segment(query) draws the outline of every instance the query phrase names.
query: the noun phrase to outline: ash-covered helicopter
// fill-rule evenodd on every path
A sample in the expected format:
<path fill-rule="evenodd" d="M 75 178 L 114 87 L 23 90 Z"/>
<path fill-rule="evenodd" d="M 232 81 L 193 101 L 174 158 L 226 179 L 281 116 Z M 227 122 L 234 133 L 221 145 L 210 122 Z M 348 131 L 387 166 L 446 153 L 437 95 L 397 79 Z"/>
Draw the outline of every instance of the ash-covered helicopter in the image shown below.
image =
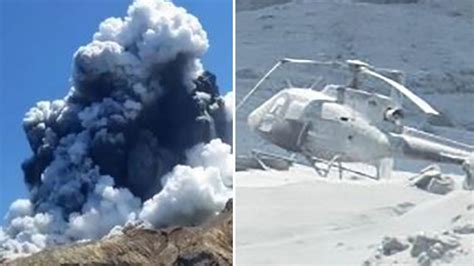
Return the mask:
<path fill-rule="evenodd" d="M 472 176 L 474 146 L 462 143 L 406 126 L 401 123 L 405 113 L 402 107 L 402 97 L 407 98 L 425 114 L 437 116 L 439 112 L 399 82 L 386 76 L 402 77 L 400 71 L 385 69 L 378 69 L 366 63 L 356 60 L 349 60 L 345 62 L 307 60 L 284 58 L 272 67 L 242 99 L 237 106 L 238 111 L 259 88 L 261 84 L 277 69 L 285 63 L 322 65 L 351 72 L 351 79 L 347 85 L 326 85 L 321 91 L 305 88 L 284 88 L 253 111 L 248 117 L 247 123 L 250 128 L 264 139 L 294 154 L 302 154 L 320 175 L 326 175 L 334 164 L 338 167 L 341 178 L 343 170 L 378 179 L 391 176 L 394 157 L 406 157 L 428 161 L 463 165 L 469 177 Z M 377 79 L 389 85 L 391 92 L 387 95 L 367 91 L 360 85 L 364 75 Z M 341 162 L 364 162 L 376 166 L 377 174 L 373 176 L 344 167 Z M 254 155 L 260 164 L 264 166 L 265 162 L 259 159 L 260 155 L 274 157 L 272 154 L 255 152 Z M 318 167 L 317 163 L 325 163 L 327 168 Z"/>

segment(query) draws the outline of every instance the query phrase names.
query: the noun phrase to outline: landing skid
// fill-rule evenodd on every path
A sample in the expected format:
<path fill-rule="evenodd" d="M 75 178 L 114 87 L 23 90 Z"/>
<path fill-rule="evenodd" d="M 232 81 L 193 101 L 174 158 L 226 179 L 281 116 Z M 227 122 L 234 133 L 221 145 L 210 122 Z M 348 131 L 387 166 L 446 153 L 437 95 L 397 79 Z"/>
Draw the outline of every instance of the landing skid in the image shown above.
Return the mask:
<path fill-rule="evenodd" d="M 290 166 L 294 164 L 296 160 L 294 156 L 288 157 L 258 150 L 251 150 L 251 160 L 241 166 L 241 170 L 248 168 L 255 168 L 265 170 L 273 169 L 280 170 L 288 170 Z M 375 180 L 379 180 L 379 177 L 370 175 L 363 172 L 351 169 L 343 166 L 339 156 L 334 156 L 330 161 L 317 157 L 313 156 L 305 155 L 305 157 L 313 168 L 314 168 L 318 175 L 322 177 L 327 177 L 332 168 L 336 166 L 339 171 L 339 178 L 342 179 L 344 171 L 361 176 Z M 320 167 L 315 163 L 322 163 L 328 166 L 324 168 Z"/>
<path fill-rule="evenodd" d="M 330 161 L 324 160 L 323 159 L 312 156 L 305 156 L 308 161 L 318 174 L 319 176 L 323 177 L 327 177 L 332 167 L 336 164 L 337 164 L 339 174 L 339 178 L 342 179 L 343 172 L 342 168 L 342 164 L 340 160 L 339 161 L 339 156 L 335 155 Z M 318 167 L 316 163 L 323 163 L 327 165 L 327 167 L 325 168 Z"/>
<path fill-rule="evenodd" d="M 379 180 L 379 177 L 370 175 L 362 172 L 360 171 L 354 170 L 343 166 L 339 156 L 335 156 L 330 160 L 329 161 L 324 159 L 313 156 L 305 155 L 306 158 L 310 164 L 321 177 L 326 177 L 329 173 L 333 166 L 338 168 L 339 172 L 339 178 L 342 179 L 343 175 L 343 171 L 344 171 L 362 176 L 368 178 L 375 180 Z M 326 165 L 328 166 L 326 168 L 322 168 L 316 165 L 316 163 L 322 163 Z"/>

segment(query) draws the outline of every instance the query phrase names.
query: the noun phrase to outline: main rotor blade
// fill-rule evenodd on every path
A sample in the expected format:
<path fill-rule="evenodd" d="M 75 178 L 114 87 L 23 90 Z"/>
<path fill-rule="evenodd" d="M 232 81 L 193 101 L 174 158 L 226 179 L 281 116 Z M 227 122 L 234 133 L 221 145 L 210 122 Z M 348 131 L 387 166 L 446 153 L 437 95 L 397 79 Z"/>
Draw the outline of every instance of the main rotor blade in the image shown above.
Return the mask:
<path fill-rule="evenodd" d="M 248 94 L 244 96 L 244 97 L 237 106 L 236 109 L 237 110 L 245 103 L 252 94 L 256 91 L 263 81 L 268 78 L 269 75 L 273 72 L 280 66 L 284 63 L 283 60 L 280 60 L 260 79 L 254 87 L 250 90 Z"/>
<path fill-rule="evenodd" d="M 277 68 L 286 63 L 305 64 L 322 65 L 326 66 L 339 67 L 345 67 L 347 66 L 343 63 L 335 61 L 322 61 L 302 59 L 286 58 L 280 60 L 265 74 L 249 92 L 239 103 L 236 107 L 236 110 L 240 109 L 243 105 L 256 91 L 259 87 Z"/>
<path fill-rule="evenodd" d="M 437 111 L 426 102 L 407 88 L 399 83 L 365 67 L 361 69 L 363 70 L 361 71 L 365 73 L 381 80 L 387 83 L 400 92 L 410 100 L 416 105 L 424 112 L 429 114 L 438 115 L 439 115 L 439 112 Z"/>
<path fill-rule="evenodd" d="M 346 66 L 345 64 L 337 61 L 321 61 L 305 59 L 285 58 L 281 60 L 284 63 L 306 64 L 320 65 L 327 66 L 333 66 L 342 67 Z"/>

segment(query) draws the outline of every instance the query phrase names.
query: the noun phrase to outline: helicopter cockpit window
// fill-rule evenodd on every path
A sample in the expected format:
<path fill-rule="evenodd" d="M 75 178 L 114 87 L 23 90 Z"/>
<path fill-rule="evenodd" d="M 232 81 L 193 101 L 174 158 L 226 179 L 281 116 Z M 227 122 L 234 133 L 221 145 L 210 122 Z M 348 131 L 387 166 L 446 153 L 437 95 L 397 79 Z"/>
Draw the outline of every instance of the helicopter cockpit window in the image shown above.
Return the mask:
<path fill-rule="evenodd" d="M 274 115 L 279 116 L 281 114 L 283 107 L 284 106 L 286 102 L 286 98 L 285 97 L 281 97 L 277 99 L 274 104 L 271 108 L 269 112 Z"/>
<path fill-rule="evenodd" d="M 340 117 L 340 120 L 343 121 L 349 121 L 349 118 L 347 117 Z"/>

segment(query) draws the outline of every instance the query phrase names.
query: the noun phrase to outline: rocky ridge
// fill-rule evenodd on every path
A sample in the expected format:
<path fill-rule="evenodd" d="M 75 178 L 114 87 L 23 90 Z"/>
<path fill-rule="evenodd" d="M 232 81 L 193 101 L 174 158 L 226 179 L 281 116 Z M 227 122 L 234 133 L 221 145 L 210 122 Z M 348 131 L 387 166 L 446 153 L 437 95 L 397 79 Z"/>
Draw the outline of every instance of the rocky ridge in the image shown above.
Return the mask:
<path fill-rule="evenodd" d="M 71 245 L 48 248 L 36 254 L 9 262 L 3 261 L 7 265 L 29 265 L 90 264 L 151 265 L 232 265 L 233 221 L 232 211 L 234 205 L 230 199 L 221 213 L 203 225 L 194 227 L 172 227 L 160 230 L 146 229 L 136 227 L 125 227 L 120 233 L 111 235 L 100 240 L 73 244 Z"/>

